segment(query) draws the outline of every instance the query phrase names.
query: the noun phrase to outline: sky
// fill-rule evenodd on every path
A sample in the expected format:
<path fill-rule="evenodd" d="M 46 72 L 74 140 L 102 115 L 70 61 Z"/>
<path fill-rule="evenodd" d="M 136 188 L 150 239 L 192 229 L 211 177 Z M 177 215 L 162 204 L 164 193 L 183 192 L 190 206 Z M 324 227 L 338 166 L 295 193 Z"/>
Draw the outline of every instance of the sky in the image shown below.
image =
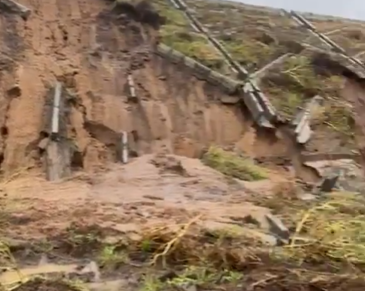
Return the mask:
<path fill-rule="evenodd" d="M 295 10 L 305 12 L 310 12 L 320 14 L 330 15 L 343 17 L 348 18 L 356 19 L 365 20 L 365 0 L 232 0 L 234 1 L 263 6 L 268 6 L 277 8 L 281 8 Z"/>

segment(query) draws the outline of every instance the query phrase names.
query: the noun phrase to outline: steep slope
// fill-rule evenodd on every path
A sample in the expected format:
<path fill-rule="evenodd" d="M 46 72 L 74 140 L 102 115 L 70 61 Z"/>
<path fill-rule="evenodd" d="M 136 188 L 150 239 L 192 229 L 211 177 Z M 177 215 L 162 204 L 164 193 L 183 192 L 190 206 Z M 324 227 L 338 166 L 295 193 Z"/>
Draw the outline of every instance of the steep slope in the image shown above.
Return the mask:
<path fill-rule="evenodd" d="M 129 15 L 119 16 L 106 1 L 60 1 L 43 2 L 23 1 L 24 5 L 33 8 L 32 16 L 25 22 L 15 14 L 2 13 L 3 48 L 5 52 L 2 82 L 3 93 L 2 110 L 2 171 L 9 172 L 21 167 L 39 164 L 38 143 L 45 135 L 47 109 L 51 101 L 49 91 L 56 80 L 63 81 L 73 101 L 68 111 L 67 137 L 73 140 L 79 152 L 74 166 L 91 169 L 116 160 L 116 148 L 121 131 L 134 132 L 135 151 L 141 154 L 163 150 L 198 158 L 203 147 L 213 142 L 218 144 L 245 148 L 245 134 L 253 131 L 250 117 L 234 105 L 222 105 L 219 100 L 224 97 L 225 93 L 206 83 L 198 80 L 187 71 L 155 55 L 153 51 L 157 31 L 151 26 L 134 21 Z M 133 75 L 136 86 L 137 102 L 128 97 L 127 74 Z M 12 95 L 12 86 L 19 87 L 19 96 Z"/>
<path fill-rule="evenodd" d="M 345 93 L 347 84 L 354 83 L 358 84 L 362 82 L 364 67 L 360 59 L 354 59 L 362 56 L 361 37 L 363 30 L 363 23 L 344 19 L 307 14 L 302 14 L 313 23 L 305 24 L 297 20 L 300 15 L 269 8 L 247 5 L 226 1 L 183 1 L 190 16 L 183 18 L 185 8 L 180 8 L 180 19 L 176 15 L 179 9 L 159 3 L 159 8 L 167 18 L 167 24 L 162 27 L 162 39 L 177 49 L 215 69 L 225 74 L 229 71 L 221 55 L 210 45 L 208 40 L 201 35 L 190 25 L 192 16 L 201 24 L 211 37 L 221 44 L 237 63 L 247 69 L 250 77 L 256 82 L 274 107 L 287 124 L 295 121 L 301 108 L 306 107 L 310 100 L 317 95 L 323 97 L 323 102 L 318 106 L 311 122 L 312 136 L 305 144 L 302 152 L 311 155 L 315 154 L 333 156 L 339 156 L 357 152 L 358 147 L 363 148 L 358 140 L 363 138 L 356 133 L 361 132 L 361 116 L 353 112 L 353 108 L 360 108 L 361 103 Z M 322 38 L 311 31 L 314 24 L 316 32 L 324 33 Z M 240 78 L 231 70 L 228 75 Z M 334 43 L 327 44 L 332 40 L 339 43 Z M 331 141 L 329 149 L 327 141 Z"/>

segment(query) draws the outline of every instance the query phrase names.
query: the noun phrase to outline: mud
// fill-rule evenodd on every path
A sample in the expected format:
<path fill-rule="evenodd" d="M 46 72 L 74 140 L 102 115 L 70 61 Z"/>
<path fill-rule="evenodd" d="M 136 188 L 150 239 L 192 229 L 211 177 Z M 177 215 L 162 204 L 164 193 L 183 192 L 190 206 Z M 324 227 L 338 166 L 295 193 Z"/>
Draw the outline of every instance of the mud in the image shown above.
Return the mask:
<path fill-rule="evenodd" d="M 286 193 L 293 190 L 288 183 L 291 175 L 285 176 L 280 167 L 278 172 L 271 170 L 267 180 L 252 182 L 229 180 L 222 174 L 202 164 L 199 160 L 173 155 L 156 154 L 138 157 L 126 165 L 111 164 L 93 174 L 81 173 L 68 180 L 52 183 L 48 182 L 36 171 L 21 174 L 15 179 L 2 184 L 2 190 L 7 199 L 1 199 L 2 214 L 0 218 L 1 233 L 24 277 L 42 276 L 43 280 L 29 281 L 16 289 L 75 290 L 71 282 L 78 282 L 91 290 L 117 290 L 122 287 L 128 290 L 136 290 L 151 284 L 144 274 L 151 274 L 158 284 L 163 275 L 171 271 L 179 276 L 183 264 L 196 262 L 196 252 L 204 252 L 218 266 L 229 265 L 233 272 L 244 272 L 245 276 L 230 283 L 215 277 L 213 285 L 209 278 L 200 288 L 204 290 L 210 286 L 219 286 L 236 290 L 241 285 L 253 290 L 260 285 L 263 290 L 288 290 L 297 290 L 312 290 L 312 285 L 320 288 L 334 285 L 338 281 L 332 273 L 324 280 L 315 280 L 321 266 L 311 265 L 308 273 L 297 266 L 284 264 L 271 259 L 259 252 L 247 257 L 241 251 L 257 243 L 258 251 L 267 243 L 270 249 L 276 241 L 263 222 L 264 217 L 271 212 L 268 208 L 258 206 L 249 201 L 263 201 L 270 196 Z M 198 234 L 187 234 L 180 239 L 177 251 L 168 256 L 169 269 L 151 264 L 158 252 L 181 231 L 181 227 L 196 219 L 190 231 L 198 230 Z M 10 269 L 0 275 L 0 280 L 4 283 L 17 281 L 19 273 Z M 341 288 L 357 283 L 363 286 L 363 280 L 345 277 Z M 84 267 L 91 262 L 96 262 L 97 270 Z M 233 237 L 222 240 L 221 235 L 232 232 Z M 244 233 L 244 239 L 237 236 Z M 330 272 L 331 268 L 327 266 L 326 272 Z"/>

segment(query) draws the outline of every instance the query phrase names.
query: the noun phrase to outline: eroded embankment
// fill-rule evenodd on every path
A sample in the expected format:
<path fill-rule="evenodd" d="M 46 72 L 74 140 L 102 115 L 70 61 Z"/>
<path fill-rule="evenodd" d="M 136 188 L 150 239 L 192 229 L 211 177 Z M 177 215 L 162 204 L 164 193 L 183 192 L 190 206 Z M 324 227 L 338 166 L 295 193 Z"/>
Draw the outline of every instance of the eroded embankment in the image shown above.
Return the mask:
<path fill-rule="evenodd" d="M 134 10 L 124 9 L 127 14 L 113 12 L 106 1 L 58 1 L 50 2 L 23 1 L 25 5 L 33 9 L 32 15 L 26 22 L 16 15 L 2 13 L 3 48 L 8 51 L 9 58 L 4 59 L 2 83 L 3 92 L 1 129 L 2 135 L 2 169 L 7 172 L 23 167 L 40 165 L 40 152 L 37 147 L 39 141 L 47 135 L 44 131 L 50 92 L 56 80 L 64 83 L 68 105 L 66 109 L 67 121 L 66 138 L 72 141 L 77 151 L 71 165 L 89 170 L 115 160 L 121 131 L 129 132 L 133 152 L 139 155 L 160 150 L 195 157 L 199 156 L 203 147 L 211 143 L 234 147 L 245 151 L 254 156 L 281 155 L 285 153 L 285 147 L 273 137 L 262 134 L 258 137 L 250 119 L 238 105 L 222 105 L 220 101 L 224 93 L 214 87 L 196 79 L 185 69 L 159 57 L 154 53 L 159 17 L 153 14 L 140 15 Z M 127 78 L 129 74 L 134 78 L 137 100 L 130 98 L 127 86 Z"/>

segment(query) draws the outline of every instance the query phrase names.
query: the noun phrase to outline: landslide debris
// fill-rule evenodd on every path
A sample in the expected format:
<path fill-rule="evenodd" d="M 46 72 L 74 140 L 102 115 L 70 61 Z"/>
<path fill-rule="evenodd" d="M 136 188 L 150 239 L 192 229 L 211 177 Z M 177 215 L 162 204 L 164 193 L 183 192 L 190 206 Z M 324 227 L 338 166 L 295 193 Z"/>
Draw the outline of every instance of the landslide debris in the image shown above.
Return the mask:
<path fill-rule="evenodd" d="M 48 238 L 47 242 L 41 241 L 25 242 L 23 248 L 39 256 L 41 252 L 57 264 L 44 263 L 41 258 L 38 266 L 18 268 L 14 259 L 19 260 L 25 254 L 19 253 L 19 244 L 6 246 L 2 244 L 1 260 L 4 272 L 0 275 L 2 286 L 6 290 L 27 290 L 33 288 L 52 290 L 92 290 L 102 282 L 106 287 L 115 286 L 143 290 L 174 290 L 178 288 L 193 288 L 199 290 L 210 288 L 225 288 L 236 290 L 307 290 L 332 288 L 334 290 L 359 290 L 365 286 L 364 278 L 363 233 L 365 229 L 363 221 L 363 197 L 349 193 L 334 193 L 316 202 L 307 203 L 297 200 L 288 201 L 273 197 L 282 206 L 278 212 L 288 215 L 296 222 L 289 245 L 265 245 L 252 227 L 247 229 L 249 222 L 240 225 L 208 224 L 204 223 L 204 215 L 191 215 L 177 223 L 170 221 L 141 228 L 137 235 L 128 234 L 92 224 L 75 223 L 64 229 L 60 229 L 57 236 Z M 82 261 L 74 261 L 82 256 L 93 263 L 87 264 Z M 16 280 L 8 280 L 17 274 Z M 46 268 L 55 270 L 51 273 Z M 18 274 L 11 270 L 19 270 Z"/>

